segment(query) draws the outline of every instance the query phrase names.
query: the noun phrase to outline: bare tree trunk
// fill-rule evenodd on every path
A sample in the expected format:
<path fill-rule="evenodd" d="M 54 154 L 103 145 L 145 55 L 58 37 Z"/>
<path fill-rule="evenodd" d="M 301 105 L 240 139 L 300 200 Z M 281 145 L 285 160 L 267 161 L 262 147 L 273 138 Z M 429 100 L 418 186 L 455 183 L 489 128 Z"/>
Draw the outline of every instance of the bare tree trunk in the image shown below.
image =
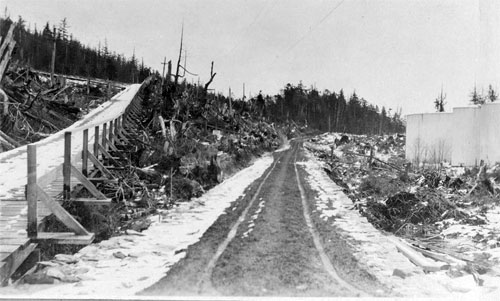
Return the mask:
<path fill-rule="evenodd" d="M 212 61 L 211 65 L 210 80 L 206 83 L 204 87 L 205 93 L 207 93 L 208 88 L 210 84 L 211 84 L 213 80 L 216 75 L 217 74 L 213 72 L 213 70 L 214 62 Z"/>
<path fill-rule="evenodd" d="M 172 68 L 172 63 L 170 60 L 168 63 L 168 68 L 166 78 L 168 84 L 171 80 Z"/>
<path fill-rule="evenodd" d="M 53 35 L 54 33 L 53 42 L 52 58 L 51 63 L 51 84 L 53 87 L 55 83 L 54 78 L 55 66 L 56 48 L 56 31 L 54 26 Z"/>
<path fill-rule="evenodd" d="M 183 24 L 182 26 L 181 37 L 179 53 L 177 65 L 175 78 L 174 85 L 175 85 L 174 90 L 176 86 L 177 86 L 178 82 L 180 67 L 181 59 L 182 55 L 183 43 Z"/>
<path fill-rule="evenodd" d="M 229 88 L 229 116 L 232 116 L 232 101 L 231 88 Z"/>

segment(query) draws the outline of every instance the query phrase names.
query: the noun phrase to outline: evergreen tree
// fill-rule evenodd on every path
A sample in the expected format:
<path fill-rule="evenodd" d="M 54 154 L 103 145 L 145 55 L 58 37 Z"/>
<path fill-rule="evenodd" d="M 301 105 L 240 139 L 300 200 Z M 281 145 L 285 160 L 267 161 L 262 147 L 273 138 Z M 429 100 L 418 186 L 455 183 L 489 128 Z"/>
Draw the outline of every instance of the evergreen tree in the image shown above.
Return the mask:
<path fill-rule="evenodd" d="M 471 103 L 476 105 L 480 105 L 485 103 L 485 99 L 482 96 L 482 95 L 477 92 L 477 89 L 475 85 L 474 88 L 470 95 L 471 99 Z"/>
<path fill-rule="evenodd" d="M 487 98 L 490 102 L 494 102 L 498 99 L 498 95 L 496 91 L 493 88 L 491 84 L 490 84 L 488 89 L 488 93 Z"/>
<path fill-rule="evenodd" d="M 437 99 L 436 97 L 434 102 L 435 106 L 437 112 L 444 112 L 444 105 L 447 104 L 443 101 L 446 99 L 446 95 L 443 95 L 443 91 L 441 88 L 441 92 Z"/>

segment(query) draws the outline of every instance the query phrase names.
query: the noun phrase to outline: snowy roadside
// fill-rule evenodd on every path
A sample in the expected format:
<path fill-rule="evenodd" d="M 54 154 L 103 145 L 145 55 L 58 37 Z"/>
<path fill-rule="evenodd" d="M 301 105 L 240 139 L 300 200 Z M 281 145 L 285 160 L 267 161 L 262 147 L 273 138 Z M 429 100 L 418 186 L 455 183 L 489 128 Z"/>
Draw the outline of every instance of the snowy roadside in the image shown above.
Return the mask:
<path fill-rule="evenodd" d="M 62 277 L 73 278 L 77 283 L 59 283 L 51 285 L 44 284 L 30 285 L 25 284 L 0 288 L 1 297 L 25 295 L 40 297 L 101 296 L 131 296 L 156 282 L 164 276 L 171 266 L 185 256 L 185 250 L 188 246 L 197 242 L 206 231 L 233 201 L 243 194 L 247 186 L 260 177 L 273 161 L 272 154 L 267 154 L 254 162 L 251 166 L 240 171 L 212 189 L 202 196 L 185 203 L 181 203 L 176 207 L 150 217 L 153 224 L 146 230 L 141 233 L 131 232 L 127 235 L 118 236 L 102 242 L 85 247 L 69 259 L 77 262 L 68 264 L 52 261 L 45 264 L 53 265 L 53 273 L 58 274 Z"/>
<path fill-rule="evenodd" d="M 308 174 L 307 180 L 313 190 L 317 191 L 316 210 L 322 215 L 322 219 L 343 231 L 350 243 L 360 264 L 397 295 L 416 297 L 453 297 L 481 299 L 490 298 L 498 298 L 500 293 L 497 277 L 483 275 L 484 283 L 482 287 L 477 286 L 472 275 L 468 274 L 457 278 L 451 278 L 443 271 L 426 274 L 418 267 L 414 265 L 396 249 L 395 245 L 391 241 L 393 235 L 387 236 L 376 229 L 355 209 L 351 200 L 343 193 L 341 188 L 330 179 L 323 169 L 323 164 L 316 159 L 313 154 L 306 150 L 307 162 L 297 162 L 305 167 Z"/>

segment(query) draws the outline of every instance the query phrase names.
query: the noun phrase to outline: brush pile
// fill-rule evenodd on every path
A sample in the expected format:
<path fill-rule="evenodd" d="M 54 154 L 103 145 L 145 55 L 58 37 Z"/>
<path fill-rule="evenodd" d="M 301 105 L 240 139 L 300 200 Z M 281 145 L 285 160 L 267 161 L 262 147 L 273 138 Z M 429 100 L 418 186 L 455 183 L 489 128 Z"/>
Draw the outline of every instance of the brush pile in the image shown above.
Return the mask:
<path fill-rule="evenodd" d="M 54 80 L 50 81 L 50 75 L 42 72 L 38 72 L 19 66 L 11 66 L 2 79 L 2 89 L 7 102 L 3 104 L 3 109 L 0 118 L 0 152 L 40 140 L 71 125 L 91 110 L 107 100 L 109 96 L 119 91 L 120 87 L 109 87 L 105 81 L 92 81 L 88 80 L 56 75 Z"/>
<path fill-rule="evenodd" d="M 437 166 L 414 169 L 404 160 L 404 135 L 384 136 L 369 136 L 328 133 L 310 139 L 305 144 L 306 148 L 324 163 L 323 167 L 332 180 L 342 187 L 353 202 L 353 206 L 377 228 L 394 233 L 410 242 L 413 248 L 424 253 L 431 250 L 450 255 L 467 263 L 467 269 L 474 271 L 497 271 L 492 267 L 500 262 L 500 165 L 488 166 L 482 164 L 477 167 L 468 168 L 451 166 L 445 162 Z"/>

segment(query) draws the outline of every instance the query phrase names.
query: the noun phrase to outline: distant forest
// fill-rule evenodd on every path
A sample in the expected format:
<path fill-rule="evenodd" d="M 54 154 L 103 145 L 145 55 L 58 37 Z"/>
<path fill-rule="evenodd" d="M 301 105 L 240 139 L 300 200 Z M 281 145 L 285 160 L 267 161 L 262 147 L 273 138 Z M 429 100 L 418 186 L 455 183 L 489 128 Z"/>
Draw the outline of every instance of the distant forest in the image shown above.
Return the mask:
<path fill-rule="evenodd" d="M 300 83 L 297 85 L 287 84 L 280 94 L 272 98 L 260 95 L 253 99 L 254 103 L 265 103 L 265 109 L 263 113 L 271 120 L 278 122 L 285 122 L 291 120 L 299 124 L 304 124 L 322 131 L 328 131 L 343 132 L 357 134 L 376 134 L 401 133 L 405 131 L 405 126 L 401 116 L 401 112 L 395 112 L 391 115 L 384 107 L 380 108 L 369 103 L 364 99 L 359 97 L 355 92 L 349 97 L 345 96 L 342 89 L 337 93 L 326 90 L 322 93 L 313 88 L 307 89 Z"/>
<path fill-rule="evenodd" d="M 56 46 L 55 73 L 93 77 L 129 83 L 142 81 L 152 74 L 152 70 L 138 61 L 134 54 L 131 58 L 127 58 L 123 55 L 110 51 L 106 41 L 95 48 L 85 46 L 69 33 L 69 26 L 65 18 L 58 25 L 52 25 L 47 22 L 41 30 L 36 28 L 27 28 L 26 21 L 19 15 L 14 32 L 14 38 L 16 42 L 16 47 L 12 59 L 35 69 L 50 72 L 53 47 Z M 0 18 L 0 32 L 2 36 L 6 35 L 13 21 L 8 17 Z"/>
<path fill-rule="evenodd" d="M 292 121 L 300 125 L 305 125 L 323 131 L 333 131 L 360 134 L 376 134 L 405 132 L 405 125 L 401 118 L 401 112 L 395 112 L 391 115 L 384 107 L 380 108 L 369 103 L 355 93 L 347 98 L 342 90 L 336 93 L 327 90 L 320 92 L 314 88 L 306 88 L 300 83 L 296 85 L 287 84 L 280 94 L 271 97 L 260 94 L 249 101 L 235 100 L 234 107 L 247 108 L 253 113 L 265 118 L 270 121 L 288 123 Z M 138 61 L 134 54 L 131 58 L 127 58 L 123 55 L 109 50 L 106 41 L 95 48 L 82 45 L 69 31 L 69 26 L 65 18 L 57 26 L 46 23 L 41 31 L 36 28 L 32 29 L 26 26 L 26 21 L 19 15 L 14 32 L 14 37 L 16 44 L 12 59 L 35 69 L 50 72 L 54 42 L 56 47 L 55 72 L 65 74 L 106 79 L 128 83 L 141 82 L 153 73 L 151 69 Z M 0 32 L 2 36 L 6 36 L 8 30 L 13 21 L 8 17 L 0 18 Z M 228 99 L 221 94 L 216 98 L 223 102 L 229 103 Z M 184 80 L 180 86 L 195 88 Z M 209 93 L 211 97 L 215 99 L 215 95 Z M 202 93 L 198 95 L 207 95 Z"/>

